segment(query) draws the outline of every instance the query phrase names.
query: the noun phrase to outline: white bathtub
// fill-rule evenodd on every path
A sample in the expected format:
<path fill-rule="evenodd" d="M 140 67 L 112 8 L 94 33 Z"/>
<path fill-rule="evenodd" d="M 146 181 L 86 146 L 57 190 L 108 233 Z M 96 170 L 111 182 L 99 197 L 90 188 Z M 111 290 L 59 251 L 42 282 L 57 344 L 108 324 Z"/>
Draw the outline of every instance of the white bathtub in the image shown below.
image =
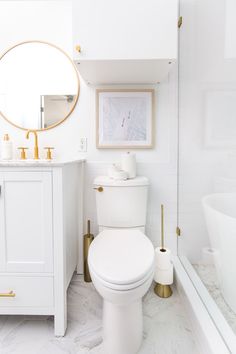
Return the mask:
<path fill-rule="evenodd" d="M 212 248 L 216 249 L 215 265 L 218 273 L 220 289 L 225 300 L 234 312 L 236 313 L 236 193 L 220 193 L 216 194 L 212 194 L 204 197 L 202 201 L 207 227 Z"/>

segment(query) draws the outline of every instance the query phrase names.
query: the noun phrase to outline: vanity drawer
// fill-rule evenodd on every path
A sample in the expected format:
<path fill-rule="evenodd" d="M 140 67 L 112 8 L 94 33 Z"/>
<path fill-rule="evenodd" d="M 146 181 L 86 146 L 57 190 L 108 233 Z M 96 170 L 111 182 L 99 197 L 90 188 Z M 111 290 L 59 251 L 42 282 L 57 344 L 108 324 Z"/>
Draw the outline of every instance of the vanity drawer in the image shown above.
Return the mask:
<path fill-rule="evenodd" d="M 1 312 L 1 307 L 12 307 L 10 308 L 19 307 L 53 307 L 54 302 L 53 289 L 53 277 L 25 276 L 18 276 L 0 275 L 0 314 Z"/>

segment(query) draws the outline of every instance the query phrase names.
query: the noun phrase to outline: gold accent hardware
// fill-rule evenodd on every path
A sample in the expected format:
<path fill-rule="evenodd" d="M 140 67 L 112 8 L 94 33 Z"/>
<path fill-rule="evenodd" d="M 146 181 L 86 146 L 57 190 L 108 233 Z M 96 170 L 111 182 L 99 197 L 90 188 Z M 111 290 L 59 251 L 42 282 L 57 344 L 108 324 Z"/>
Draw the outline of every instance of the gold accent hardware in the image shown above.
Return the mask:
<path fill-rule="evenodd" d="M 178 20 L 178 27 L 179 29 L 182 25 L 183 19 L 181 15 Z"/>
<path fill-rule="evenodd" d="M 94 239 L 94 235 L 90 233 L 90 221 L 89 219 L 87 223 L 88 231 L 87 229 L 87 234 L 84 235 L 83 251 L 84 261 L 84 281 L 87 282 L 91 282 L 91 278 L 89 270 L 88 261 L 88 256 L 89 248 L 91 244 Z"/>
<path fill-rule="evenodd" d="M 164 205 L 161 205 L 161 250 L 164 250 Z"/>
<path fill-rule="evenodd" d="M 38 136 L 36 131 L 34 130 L 28 130 L 26 135 L 26 139 L 29 139 L 29 134 L 32 133 L 34 134 L 35 139 L 34 154 L 34 159 L 38 160 L 39 158 L 38 143 Z"/>
<path fill-rule="evenodd" d="M 177 225 L 176 230 L 176 232 L 177 236 L 181 236 L 181 230 Z"/>
<path fill-rule="evenodd" d="M 80 53 L 81 51 L 81 46 L 80 45 L 76 45 L 76 48 L 75 46 L 76 51 Z"/>
<path fill-rule="evenodd" d="M 99 192 L 103 192 L 103 190 L 104 190 L 102 186 L 98 186 L 100 187 L 95 187 L 93 188 Z"/>
<path fill-rule="evenodd" d="M 5 141 L 9 141 L 10 139 L 9 140 L 9 135 L 8 134 L 4 134 L 3 140 Z"/>
<path fill-rule="evenodd" d="M 0 297 L 14 297 L 17 295 L 12 291 L 8 292 L 10 293 L 0 293 Z"/>
<path fill-rule="evenodd" d="M 25 44 L 34 43 L 41 43 L 55 48 L 65 55 L 70 62 L 74 70 L 77 80 L 76 98 L 72 107 L 71 108 L 70 112 L 63 118 L 59 121 L 45 128 L 34 129 L 36 130 L 34 131 L 45 131 L 54 128 L 59 125 L 61 124 L 71 115 L 75 108 L 79 98 L 80 90 L 80 81 L 78 72 L 76 66 L 74 62 L 66 52 L 59 47 L 58 46 L 46 41 L 38 40 L 26 40 L 13 45 L 9 48 L 1 55 L 0 56 L 0 60 L 4 58 L 10 51 L 17 47 Z M 2 111 L 0 114 L 1 118 L 2 117 L 9 123 L 13 125 L 15 127 L 25 131 L 28 131 L 29 129 L 22 127 L 17 124 L 13 123 Z"/>
<path fill-rule="evenodd" d="M 46 158 L 47 160 L 51 160 L 52 158 L 52 154 L 51 150 L 55 149 L 53 148 L 55 147 L 44 147 L 46 148 L 43 148 L 47 150 L 47 154 Z"/>
<path fill-rule="evenodd" d="M 26 147 L 19 147 L 17 148 L 22 151 L 21 152 L 20 158 L 21 160 L 25 160 L 26 158 L 26 154 L 25 150 L 29 149 Z"/>
<path fill-rule="evenodd" d="M 173 293 L 171 288 L 170 285 L 165 285 L 158 283 L 156 283 L 154 289 L 155 294 L 162 298 L 167 298 L 171 296 L 172 294 Z M 161 204 L 161 246 L 160 251 L 162 252 L 166 252 L 166 250 L 164 244 L 164 206 L 165 205 Z"/>
<path fill-rule="evenodd" d="M 154 288 L 154 290 L 155 294 L 162 298 L 167 298 L 171 296 L 172 294 L 173 293 L 171 288 L 170 285 L 164 285 L 157 283 L 156 284 Z"/>

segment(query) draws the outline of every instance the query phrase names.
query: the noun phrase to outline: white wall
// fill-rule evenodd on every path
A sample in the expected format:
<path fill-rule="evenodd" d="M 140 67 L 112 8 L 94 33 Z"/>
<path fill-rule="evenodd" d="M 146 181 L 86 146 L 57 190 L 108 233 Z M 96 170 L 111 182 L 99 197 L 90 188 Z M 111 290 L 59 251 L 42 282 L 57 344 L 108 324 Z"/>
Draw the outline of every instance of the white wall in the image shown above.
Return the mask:
<path fill-rule="evenodd" d="M 160 204 L 164 203 L 166 211 L 166 233 L 167 243 L 176 253 L 176 238 L 175 233 L 177 213 L 177 177 L 176 168 L 177 146 L 177 126 L 176 103 L 176 92 L 175 77 L 176 73 L 172 73 L 172 76 L 159 86 L 150 88 L 155 88 L 155 100 L 156 104 L 155 121 L 155 138 L 156 140 L 154 149 L 146 150 L 136 150 L 138 165 L 138 173 L 149 178 L 151 183 L 149 197 L 147 223 L 147 233 L 156 246 L 159 242 L 160 218 Z M 95 142 L 95 89 L 84 86 L 81 92 L 82 95 L 89 92 L 90 94 L 86 101 L 81 99 L 81 104 L 87 104 L 86 108 L 89 112 L 81 123 L 79 121 L 75 138 L 75 147 L 77 143 L 77 136 L 86 136 L 88 139 L 88 151 L 85 156 L 87 159 L 87 166 L 85 202 L 85 217 L 92 219 L 92 226 L 97 233 L 95 202 L 95 195 L 92 186 L 92 182 L 95 176 L 107 174 L 107 170 L 109 165 L 114 162 L 119 161 L 121 154 L 125 151 L 112 149 L 108 150 L 96 149 Z M 83 116 L 79 115 L 80 104 L 78 106 L 78 119 Z M 146 88 L 151 86 L 144 86 Z"/>
<path fill-rule="evenodd" d="M 176 253 L 176 237 L 175 233 L 177 213 L 177 177 L 176 173 L 177 147 L 177 70 L 174 70 L 162 84 L 155 86 L 155 148 L 148 150 L 140 150 L 136 151 L 138 164 L 138 170 L 139 174 L 147 176 L 151 182 L 149 198 L 147 224 L 147 233 L 154 242 L 155 246 L 159 243 L 160 215 L 160 204 L 164 203 L 166 212 L 166 235 L 167 243 Z M 95 176 L 101 174 L 106 174 L 107 168 L 110 163 L 119 160 L 122 150 L 108 150 L 96 149 L 95 142 L 95 88 L 86 85 L 81 78 L 81 87 L 79 100 L 76 108 L 71 116 L 61 125 L 51 130 L 39 133 L 39 143 L 41 150 L 45 146 L 55 146 L 55 151 L 54 156 L 61 159 L 69 159 L 79 157 L 85 157 L 87 160 L 86 166 L 85 187 L 85 220 L 91 218 L 93 232 L 97 232 L 94 192 L 92 188 L 92 181 Z M 0 119 L 0 134 L 9 133 L 14 143 L 15 147 L 20 146 L 24 146 L 28 144 L 33 145 L 33 141 L 28 142 L 25 138 L 25 132 L 17 129 Z M 78 137 L 87 137 L 88 141 L 88 148 L 87 153 L 79 153 L 78 148 L 79 144 Z M 31 20 L 31 27 L 34 26 L 40 29 L 40 22 L 37 26 L 37 19 L 35 16 L 35 21 Z M 52 34 L 49 39 L 44 31 L 40 39 L 51 40 Z M 12 26 L 12 35 L 19 30 L 17 26 Z M 50 27 L 49 34 L 53 27 L 51 22 Z M 151 86 L 142 86 L 142 88 L 148 88 Z"/>
<path fill-rule="evenodd" d="M 183 17 L 183 25 L 180 32 L 180 71 L 179 75 L 180 85 L 180 169 L 180 225 L 182 232 L 182 236 L 179 240 L 180 244 L 180 253 L 186 254 L 192 262 L 197 262 L 201 257 L 201 249 L 205 246 L 209 246 L 209 238 L 207 232 L 200 199 L 205 195 L 213 192 L 216 178 L 221 176 L 226 177 L 236 177 L 236 159 L 232 155 L 236 147 L 236 59 L 232 53 L 235 53 L 235 39 L 231 37 L 235 35 L 233 29 L 236 23 L 231 21 L 236 15 L 235 1 L 227 0 L 180 0 L 180 12 Z"/>
<path fill-rule="evenodd" d="M 55 0 L 50 1 L 44 0 L 24 0 L 26 1 L 1 0 L 0 5 L 1 9 L 0 14 L 0 24 L 1 32 L 0 51 L 4 51 L 16 43 L 28 40 L 44 40 L 64 48 L 65 51 L 72 56 L 72 23 L 70 20 L 72 16 L 72 5 L 71 1 L 63 0 Z"/>

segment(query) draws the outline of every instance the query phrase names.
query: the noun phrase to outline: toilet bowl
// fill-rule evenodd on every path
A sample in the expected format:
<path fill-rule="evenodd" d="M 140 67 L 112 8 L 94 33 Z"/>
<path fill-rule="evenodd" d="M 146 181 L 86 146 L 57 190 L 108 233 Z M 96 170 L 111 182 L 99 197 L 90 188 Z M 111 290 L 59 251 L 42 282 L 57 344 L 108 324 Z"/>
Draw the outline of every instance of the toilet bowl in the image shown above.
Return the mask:
<path fill-rule="evenodd" d="M 152 282 L 154 271 L 154 249 L 152 244 L 148 238 L 140 231 L 136 229 L 109 229 L 101 232 L 94 240 L 89 250 L 88 260 L 91 277 L 94 285 L 96 289 L 103 299 L 103 337 L 104 353 L 109 354 L 136 354 L 142 344 L 143 330 L 142 298 L 148 290 Z"/>

